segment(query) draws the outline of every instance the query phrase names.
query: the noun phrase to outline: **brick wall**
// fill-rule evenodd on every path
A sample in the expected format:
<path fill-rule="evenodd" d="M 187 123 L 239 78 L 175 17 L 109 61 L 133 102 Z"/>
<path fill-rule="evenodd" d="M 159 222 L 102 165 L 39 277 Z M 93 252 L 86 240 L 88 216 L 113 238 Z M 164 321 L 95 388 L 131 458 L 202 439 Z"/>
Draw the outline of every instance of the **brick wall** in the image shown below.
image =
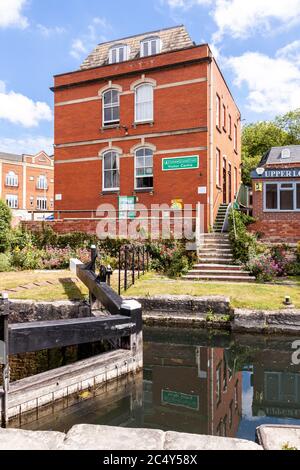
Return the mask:
<path fill-rule="evenodd" d="M 182 199 L 184 204 L 193 204 L 194 208 L 199 201 L 204 206 L 206 230 L 213 221 L 209 221 L 209 200 L 214 200 L 214 216 L 222 199 L 218 196 L 220 192 L 215 183 L 215 166 L 210 176 L 209 148 L 209 135 L 207 129 L 209 125 L 209 62 L 207 45 L 131 61 L 63 75 L 55 77 L 55 194 L 62 194 L 62 200 L 55 202 L 55 210 L 85 209 L 94 211 L 101 204 L 111 204 L 118 209 L 118 196 L 130 196 L 134 194 L 134 145 L 154 145 L 154 188 L 152 192 L 137 192 L 138 202 L 148 207 L 152 204 L 171 204 L 172 199 Z M 142 75 L 156 82 L 154 90 L 154 123 L 134 125 L 134 93 L 131 86 L 135 81 L 141 79 Z M 101 154 L 111 145 L 120 149 L 120 191 L 108 194 L 102 193 L 102 165 Z M 99 96 L 99 91 L 110 83 L 121 87 L 120 106 L 120 126 L 112 129 L 102 127 L 102 102 Z M 228 113 L 232 115 L 232 129 L 235 123 L 240 129 L 239 112 L 218 68 L 213 65 L 214 83 L 214 95 L 218 89 Z M 233 151 L 233 141 L 229 137 L 229 133 L 222 130 L 217 135 L 214 128 L 214 140 L 213 161 L 217 144 L 223 155 L 227 155 L 232 164 L 232 173 L 240 163 L 240 149 L 238 144 L 238 154 Z M 162 171 L 162 158 L 167 157 L 199 155 L 200 169 L 172 171 Z M 210 178 L 214 179 L 212 195 L 210 195 Z M 199 194 L 198 187 L 206 188 L 206 194 Z M 211 111 L 215 116 L 215 105 Z M 75 100 L 82 100 L 79 102 L 68 103 Z M 93 100 L 84 101 L 87 97 Z"/>

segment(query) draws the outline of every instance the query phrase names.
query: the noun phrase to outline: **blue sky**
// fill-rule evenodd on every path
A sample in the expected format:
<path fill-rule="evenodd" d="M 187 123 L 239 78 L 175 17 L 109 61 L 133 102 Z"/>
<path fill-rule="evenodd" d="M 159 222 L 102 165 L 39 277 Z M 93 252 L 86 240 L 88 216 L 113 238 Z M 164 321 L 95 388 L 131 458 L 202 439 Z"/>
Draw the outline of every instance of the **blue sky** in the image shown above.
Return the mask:
<path fill-rule="evenodd" d="M 138 0 L 109 0 L 0 0 L 0 151 L 7 151 L 24 153 L 36 152 L 43 148 L 50 152 L 53 141 L 53 95 L 49 89 L 54 74 L 75 70 L 97 43 L 108 40 L 180 24 L 185 24 L 193 40 L 199 43 L 206 42 L 210 43 L 246 122 L 252 122 L 264 119 L 272 119 L 275 115 L 300 107 L 300 0 L 153 0 L 149 2 Z"/>

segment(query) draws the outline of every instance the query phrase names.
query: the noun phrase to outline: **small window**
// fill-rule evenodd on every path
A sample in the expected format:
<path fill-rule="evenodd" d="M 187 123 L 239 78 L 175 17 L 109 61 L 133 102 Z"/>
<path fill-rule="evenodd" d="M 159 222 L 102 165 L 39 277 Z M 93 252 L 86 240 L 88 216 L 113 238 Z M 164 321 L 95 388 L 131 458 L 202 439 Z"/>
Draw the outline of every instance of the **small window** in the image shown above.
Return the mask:
<path fill-rule="evenodd" d="M 156 37 L 151 37 L 153 38 L 147 38 L 141 42 L 141 52 L 140 50 L 141 57 L 145 57 L 157 54 L 161 52 L 161 42 L 160 38 Z"/>
<path fill-rule="evenodd" d="M 228 120 L 228 126 L 229 138 L 232 138 L 232 118 L 230 114 L 229 113 Z"/>
<path fill-rule="evenodd" d="M 150 84 L 144 84 L 137 87 L 135 93 L 135 122 L 153 122 L 154 113 L 153 109 L 154 105 L 153 100 L 153 86 Z"/>
<path fill-rule="evenodd" d="M 103 93 L 103 126 L 118 124 L 120 121 L 120 103 L 119 90 L 112 89 Z"/>
<path fill-rule="evenodd" d="M 38 198 L 37 199 L 37 210 L 47 210 L 47 198 L 40 197 Z"/>
<path fill-rule="evenodd" d="M 216 125 L 220 130 L 221 126 L 221 100 L 218 94 L 216 96 Z"/>
<path fill-rule="evenodd" d="M 135 160 L 135 173 L 136 181 L 135 183 L 136 189 L 153 189 L 153 151 L 148 148 L 144 148 L 136 151 Z"/>
<path fill-rule="evenodd" d="M 5 182 L 6 186 L 11 187 L 18 187 L 18 176 L 12 171 L 6 175 L 6 179 Z"/>
<path fill-rule="evenodd" d="M 113 151 L 107 151 L 103 156 L 103 190 L 119 190 L 120 183 L 119 164 L 119 156 L 117 152 Z"/>
<path fill-rule="evenodd" d="M 223 103 L 223 129 L 226 133 L 227 118 L 226 107 Z"/>
<path fill-rule="evenodd" d="M 6 195 L 6 202 L 9 208 L 10 207 L 12 209 L 17 209 L 18 207 L 18 196 L 16 195 Z"/>
<path fill-rule="evenodd" d="M 42 190 L 46 190 L 48 189 L 47 178 L 46 176 L 42 175 L 40 175 L 37 180 L 37 189 Z"/>
<path fill-rule="evenodd" d="M 129 50 L 128 46 L 124 45 L 119 45 L 111 48 L 109 52 L 109 64 L 119 63 L 128 60 L 129 54 Z"/>
<path fill-rule="evenodd" d="M 236 153 L 237 151 L 237 144 L 238 140 L 237 129 L 237 125 L 234 125 L 234 149 Z"/>
<path fill-rule="evenodd" d="M 290 211 L 294 210 L 294 195 L 293 184 L 281 184 L 280 191 L 280 210 L 283 211 L 288 210 L 286 211 L 292 210 Z"/>
<path fill-rule="evenodd" d="M 278 201 L 277 184 L 266 184 L 265 188 L 266 194 L 266 209 L 269 210 L 276 210 L 278 206 Z"/>
<path fill-rule="evenodd" d="M 221 177 L 220 166 L 221 156 L 220 151 L 217 147 L 216 152 L 216 184 L 219 186 L 221 186 Z"/>

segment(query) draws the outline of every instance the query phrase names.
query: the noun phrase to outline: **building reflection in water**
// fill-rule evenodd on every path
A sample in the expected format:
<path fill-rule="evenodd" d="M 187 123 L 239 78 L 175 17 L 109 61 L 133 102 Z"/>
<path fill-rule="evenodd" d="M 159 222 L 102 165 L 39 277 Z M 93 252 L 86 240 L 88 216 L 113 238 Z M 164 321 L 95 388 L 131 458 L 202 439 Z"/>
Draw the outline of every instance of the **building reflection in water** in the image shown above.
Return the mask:
<path fill-rule="evenodd" d="M 300 367 L 291 364 L 293 337 L 234 335 L 224 332 L 207 332 L 203 330 L 191 330 L 153 327 L 144 329 L 144 374 L 125 377 L 92 391 L 89 399 L 83 401 L 79 395 L 41 410 L 35 415 L 22 417 L 20 422 L 11 424 L 29 429 L 50 429 L 66 431 L 76 424 L 84 423 L 131 427 L 145 427 L 182 432 L 254 439 L 256 426 L 269 423 L 288 424 L 299 424 L 300 414 Z"/>
<path fill-rule="evenodd" d="M 149 427 L 156 427 L 161 429 L 200 434 L 205 434 L 234 437 L 237 432 L 241 416 L 242 404 L 242 373 L 234 371 L 232 366 L 228 362 L 226 350 L 190 344 L 171 344 L 167 342 L 146 342 L 144 346 L 145 367 L 144 372 L 144 426 Z"/>

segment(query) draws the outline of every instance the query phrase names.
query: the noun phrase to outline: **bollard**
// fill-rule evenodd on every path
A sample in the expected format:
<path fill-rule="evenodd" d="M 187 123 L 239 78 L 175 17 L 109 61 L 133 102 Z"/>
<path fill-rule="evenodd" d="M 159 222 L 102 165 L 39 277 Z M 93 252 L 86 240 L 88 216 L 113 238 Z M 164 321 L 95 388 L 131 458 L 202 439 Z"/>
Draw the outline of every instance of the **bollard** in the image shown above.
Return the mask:
<path fill-rule="evenodd" d="M 113 273 L 113 270 L 111 266 L 109 264 L 106 268 L 107 283 L 110 287 L 111 285 L 111 277 Z"/>
<path fill-rule="evenodd" d="M 96 269 L 97 250 L 97 249 L 95 245 L 92 245 L 91 248 L 91 269 L 94 273 Z"/>
<path fill-rule="evenodd" d="M 8 295 L 4 292 L 0 297 L 0 339 L 2 348 L 1 355 L 1 363 L 3 367 L 2 375 L 3 377 L 3 392 L 2 399 L 1 418 L 2 426 L 5 427 L 8 422 L 8 403 L 9 381 L 10 377 L 9 362 L 9 346 L 8 342 L 9 338 L 8 328 L 9 310 Z"/>

